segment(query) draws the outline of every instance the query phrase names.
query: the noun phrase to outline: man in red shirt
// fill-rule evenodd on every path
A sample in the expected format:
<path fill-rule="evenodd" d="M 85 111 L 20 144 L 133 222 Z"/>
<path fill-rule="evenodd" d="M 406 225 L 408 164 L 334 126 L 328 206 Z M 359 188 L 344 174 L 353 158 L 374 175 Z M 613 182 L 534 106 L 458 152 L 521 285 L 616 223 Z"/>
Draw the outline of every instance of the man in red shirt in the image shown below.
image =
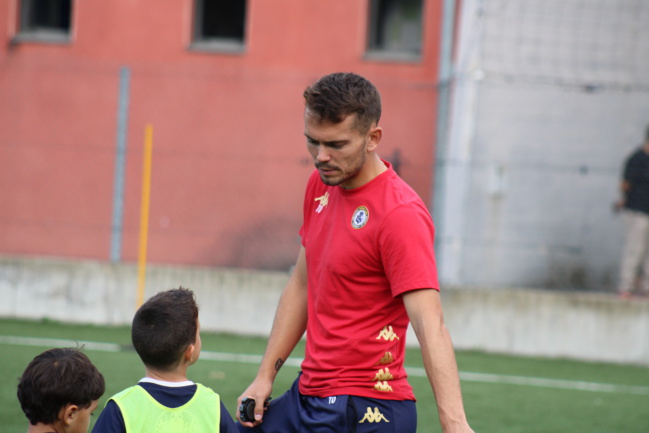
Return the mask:
<path fill-rule="evenodd" d="M 420 343 L 425 368 L 436 398 L 443 432 L 472 432 L 465 417 L 453 346 L 443 319 L 433 247 L 434 227 L 429 213 L 419 197 L 376 152 L 383 133 L 378 124 L 381 113 L 380 94 L 368 80 L 352 73 L 337 73 L 323 77 L 305 90 L 305 138 L 316 168 L 308 181 L 303 209 L 302 244 L 295 268 L 280 300 L 266 351 L 256 378 L 239 399 L 255 399 L 254 421 L 240 420 L 239 431 L 276 432 L 338 432 L 343 431 L 416 433 L 415 398 L 404 369 L 406 330 L 410 321 Z M 291 390 L 271 402 L 265 413 L 262 402 L 270 395 L 276 374 L 306 330 L 307 336 L 306 352 L 301 372 Z"/>

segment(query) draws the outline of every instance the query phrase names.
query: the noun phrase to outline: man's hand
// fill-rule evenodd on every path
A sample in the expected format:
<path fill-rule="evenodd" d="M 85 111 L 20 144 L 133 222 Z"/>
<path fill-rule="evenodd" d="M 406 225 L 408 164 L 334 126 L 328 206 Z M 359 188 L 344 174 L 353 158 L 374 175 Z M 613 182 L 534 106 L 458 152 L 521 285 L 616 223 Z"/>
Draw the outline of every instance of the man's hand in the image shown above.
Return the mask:
<path fill-rule="evenodd" d="M 265 402 L 272 392 L 272 382 L 270 382 L 256 378 L 253 382 L 239 397 L 237 401 L 237 410 L 236 417 L 242 425 L 250 428 L 259 425 L 262 421 L 265 408 Z M 254 399 L 255 403 L 254 417 L 256 421 L 252 422 L 242 421 L 239 409 L 244 398 Z"/>

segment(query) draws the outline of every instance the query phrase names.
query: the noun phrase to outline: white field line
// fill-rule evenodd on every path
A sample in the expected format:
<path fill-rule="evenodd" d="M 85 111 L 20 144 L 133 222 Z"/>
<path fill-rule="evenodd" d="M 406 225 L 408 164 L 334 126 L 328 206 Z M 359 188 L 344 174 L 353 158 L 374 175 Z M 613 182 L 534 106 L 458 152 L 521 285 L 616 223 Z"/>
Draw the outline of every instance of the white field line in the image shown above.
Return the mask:
<path fill-rule="evenodd" d="M 642 395 L 649 395 L 649 386 L 636 386 L 553 379 L 460 371 L 460 377 L 461 381 L 516 385 L 596 392 Z M 0 336 L 0 344 L 47 347 L 82 347 L 88 350 L 114 352 L 127 351 L 126 347 L 118 344 L 71 340 L 5 336 Z M 241 363 L 260 364 L 262 355 L 227 353 L 223 352 L 201 351 L 200 359 L 205 360 Z M 416 377 L 427 377 L 424 368 L 406 367 L 408 375 Z M 300 367 L 303 358 L 292 357 L 287 359 L 284 365 L 295 367 Z"/>
<path fill-rule="evenodd" d="M 94 342 L 75 340 L 40 338 L 24 337 L 6 336 L 0 336 L 0 344 L 6 344 L 28 346 L 51 347 L 73 347 L 80 348 L 82 347 L 89 350 L 112 352 L 118 352 L 124 349 L 119 344 Z"/>
<path fill-rule="evenodd" d="M 631 394 L 640 395 L 649 395 L 649 386 L 638 386 L 611 384 L 592 382 L 564 380 L 532 377 L 470 372 L 460 371 L 460 381 L 473 382 L 491 383 L 519 385 L 560 389 L 612 393 Z M 411 376 L 426 377 L 425 370 L 421 368 L 406 367 L 407 373 Z"/>

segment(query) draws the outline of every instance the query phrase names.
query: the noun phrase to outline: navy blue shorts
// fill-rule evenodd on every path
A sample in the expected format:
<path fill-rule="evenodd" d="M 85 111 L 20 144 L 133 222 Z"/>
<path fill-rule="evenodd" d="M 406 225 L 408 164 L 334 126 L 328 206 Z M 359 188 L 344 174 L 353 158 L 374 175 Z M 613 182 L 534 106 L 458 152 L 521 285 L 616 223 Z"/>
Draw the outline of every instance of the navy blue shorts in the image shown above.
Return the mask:
<path fill-rule="evenodd" d="M 346 395 L 341 395 L 321 398 L 301 395 L 298 389 L 298 378 L 287 392 L 271 401 L 260 425 L 251 429 L 236 423 L 240 433 L 361 433 L 416 433 L 417 424 L 416 403 L 410 400 L 401 401 L 377 399 Z"/>

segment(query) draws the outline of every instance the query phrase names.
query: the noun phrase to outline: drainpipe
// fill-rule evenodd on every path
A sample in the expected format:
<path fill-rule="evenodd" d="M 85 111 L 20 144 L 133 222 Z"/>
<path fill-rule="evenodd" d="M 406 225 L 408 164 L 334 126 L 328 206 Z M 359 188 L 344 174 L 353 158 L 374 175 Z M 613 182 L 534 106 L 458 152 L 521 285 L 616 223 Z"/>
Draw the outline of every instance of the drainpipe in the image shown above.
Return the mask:
<path fill-rule="evenodd" d="M 449 114 L 451 101 L 451 88 L 453 69 L 453 53 L 456 0 L 443 0 L 440 55 L 439 63 L 437 108 L 435 154 L 433 165 L 434 175 L 433 182 L 432 213 L 435 224 L 438 228 L 444 226 L 443 213 L 445 187 L 444 182 L 446 174 L 447 149 L 448 145 Z M 435 242 L 436 250 L 441 252 L 440 243 L 440 237 L 436 235 Z M 438 254 L 438 266 L 443 257 Z M 438 229 L 436 233 L 442 233 Z"/>

